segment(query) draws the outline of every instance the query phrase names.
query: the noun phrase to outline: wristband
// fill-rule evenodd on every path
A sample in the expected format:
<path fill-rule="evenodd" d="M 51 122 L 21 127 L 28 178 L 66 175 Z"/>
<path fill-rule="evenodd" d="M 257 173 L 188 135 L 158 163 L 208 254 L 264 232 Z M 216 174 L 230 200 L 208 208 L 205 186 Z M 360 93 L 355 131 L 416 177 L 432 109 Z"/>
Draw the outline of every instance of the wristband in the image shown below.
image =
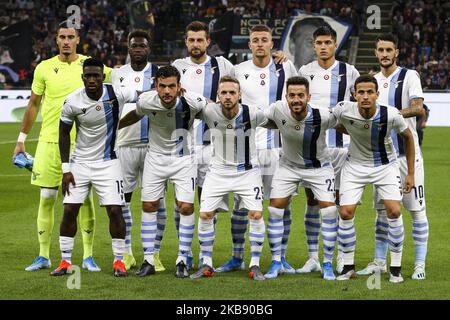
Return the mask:
<path fill-rule="evenodd" d="M 24 143 L 26 139 L 27 135 L 26 133 L 20 132 L 18 138 L 17 142 L 19 142 Z"/>
<path fill-rule="evenodd" d="M 71 171 L 70 163 L 62 163 L 62 170 L 63 174 L 67 173 Z"/>

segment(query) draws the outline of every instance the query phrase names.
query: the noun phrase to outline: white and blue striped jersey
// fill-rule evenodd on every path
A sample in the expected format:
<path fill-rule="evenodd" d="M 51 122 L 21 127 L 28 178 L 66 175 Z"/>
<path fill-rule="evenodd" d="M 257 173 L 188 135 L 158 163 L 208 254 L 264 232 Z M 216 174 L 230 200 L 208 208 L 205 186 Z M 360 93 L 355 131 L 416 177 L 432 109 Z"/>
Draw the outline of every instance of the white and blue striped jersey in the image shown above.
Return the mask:
<path fill-rule="evenodd" d="M 308 79 L 310 85 L 309 90 L 311 97 L 310 104 L 318 108 L 331 109 L 335 107 L 338 102 L 343 101 L 349 101 L 354 90 L 354 83 L 357 77 L 359 77 L 359 73 L 353 65 L 342 62 L 336 60 L 334 64 L 327 69 L 322 68 L 319 64 L 317 60 L 303 66 L 299 70 L 299 75 Z M 336 132 L 336 129 L 330 129 L 327 133 L 326 141 L 329 147 L 341 147 L 348 146 L 350 141 L 350 137 Z"/>
<path fill-rule="evenodd" d="M 221 104 L 209 103 L 203 110 L 200 117 L 205 121 L 210 128 L 211 136 L 211 140 L 213 144 L 213 154 L 211 160 L 211 169 L 217 170 L 224 173 L 231 172 L 247 171 L 259 167 L 259 162 L 256 151 L 255 138 L 256 128 L 267 121 L 262 110 L 254 106 L 239 105 L 239 111 L 233 119 L 226 118 L 223 114 Z"/>
<path fill-rule="evenodd" d="M 119 68 L 113 69 L 110 76 L 111 82 L 114 85 L 124 87 L 131 88 L 137 91 L 147 91 L 155 87 L 154 80 L 155 74 L 158 68 L 157 66 L 150 63 L 147 63 L 146 67 L 140 71 L 136 71 L 131 68 L 131 64 L 127 64 Z M 144 116 L 139 122 L 121 129 L 118 132 L 117 146 L 131 146 L 138 147 L 148 145 L 149 126 L 148 117 Z M 128 103 L 124 105 L 123 116 L 131 111 L 136 109 L 136 103 Z"/>
<path fill-rule="evenodd" d="M 363 118 L 359 112 L 357 102 L 344 101 L 339 103 L 332 111 L 339 123 L 343 125 L 351 137 L 348 154 L 348 161 L 358 164 L 375 167 L 387 164 L 396 161 L 397 158 L 391 137 L 391 132 L 395 130 L 397 133 L 401 133 L 408 128 L 406 123 L 403 117 L 396 108 L 377 104 L 377 108 L 373 117 L 369 119 Z"/>
<path fill-rule="evenodd" d="M 117 131 L 119 120 L 125 103 L 131 103 L 137 101 L 137 95 L 136 90 L 103 84 L 103 94 L 99 100 L 95 101 L 88 97 L 84 88 L 80 88 L 68 96 L 63 105 L 60 118 L 63 122 L 70 125 L 75 122 L 77 129 L 77 133 L 75 143 L 71 157 L 71 162 L 77 162 L 75 163 L 102 161 L 115 159 L 117 158 L 114 150 L 116 141 Z"/>
<path fill-rule="evenodd" d="M 192 61 L 190 57 L 175 60 L 172 65 L 177 68 L 181 76 L 181 84 L 184 89 L 200 94 L 214 102 L 217 102 L 217 91 L 220 78 L 224 76 L 234 76 L 234 67 L 225 57 L 217 57 L 207 56 L 207 58 L 203 63 L 199 64 Z M 196 119 L 194 122 L 194 127 L 195 143 L 197 146 L 210 143 L 210 139 L 207 135 L 205 138 L 205 133 L 208 129 L 208 128 L 203 121 Z"/>
<path fill-rule="evenodd" d="M 335 127 L 337 122 L 335 118 L 329 110 L 314 108 L 308 104 L 306 117 L 300 121 L 296 120 L 292 115 L 289 107 L 287 101 L 277 101 L 264 111 L 264 115 L 275 123 L 280 131 L 282 139 L 282 159 L 295 166 L 302 168 L 320 168 L 331 164 L 330 154 L 325 139 L 327 129 Z"/>
<path fill-rule="evenodd" d="M 295 67 L 292 62 L 288 61 L 281 64 L 277 64 L 271 59 L 270 63 L 266 67 L 262 68 L 255 65 L 252 60 L 243 62 L 235 66 L 235 77 L 239 80 L 242 94 L 242 103 L 248 105 L 254 105 L 264 109 L 269 107 L 269 105 L 279 100 L 285 100 L 286 88 L 285 84 L 288 78 L 298 75 Z M 262 128 L 257 128 L 256 139 L 256 144 L 258 149 L 271 149 L 280 147 L 280 138 L 278 130 Z"/>
<path fill-rule="evenodd" d="M 393 106 L 400 110 L 408 108 L 412 99 L 419 98 L 424 98 L 419 74 L 414 70 L 399 67 L 387 78 L 380 72 L 375 75 L 378 83 L 380 96 L 379 94 L 378 103 Z M 404 118 L 413 136 L 416 153 L 416 157 L 422 157 L 418 141 L 418 137 L 416 129 L 416 117 Z M 405 156 L 405 150 L 402 138 L 394 132 L 392 134 L 392 139 L 398 156 Z"/>
<path fill-rule="evenodd" d="M 191 92 L 187 92 L 181 97 L 177 97 L 175 106 L 171 108 L 166 108 L 162 103 L 157 91 L 151 91 L 141 94 L 136 104 L 136 113 L 139 115 L 147 115 L 149 119 L 151 129 L 151 133 L 149 137 L 149 150 L 160 154 L 169 155 L 180 157 L 193 153 L 192 138 L 192 125 L 196 114 L 202 110 L 206 106 L 207 102 L 203 96 Z"/>

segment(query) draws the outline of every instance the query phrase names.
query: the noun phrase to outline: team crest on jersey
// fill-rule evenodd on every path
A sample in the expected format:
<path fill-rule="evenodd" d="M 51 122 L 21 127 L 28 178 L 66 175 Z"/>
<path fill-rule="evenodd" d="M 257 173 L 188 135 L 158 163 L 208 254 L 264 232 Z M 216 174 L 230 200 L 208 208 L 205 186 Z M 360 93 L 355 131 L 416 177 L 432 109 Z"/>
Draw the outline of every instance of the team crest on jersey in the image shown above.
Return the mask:
<path fill-rule="evenodd" d="M 338 74 L 337 78 L 338 76 L 338 82 L 340 82 L 342 77 L 346 75 L 344 74 Z"/>
<path fill-rule="evenodd" d="M 395 84 L 395 88 L 397 88 L 400 83 L 404 81 L 402 80 L 398 80 L 400 81 L 396 81 Z"/>
<path fill-rule="evenodd" d="M 216 66 L 212 67 L 211 68 L 211 73 L 214 74 L 214 70 L 218 67 Z"/>
<path fill-rule="evenodd" d="M 365 125 L 364 123 L 364 128 L 367 129 L 369 129 L 370 126 L 367 122 Z"/>
<path fill-rule="evenodd" d="M 218 123 L 217 121 L 214 121 L 214 126 L 217 127 Z"/>
<path fill-rule="evenodd" d="M 329 75 L 324 75 L 324 79 L 327 80 L 329 80 L 330 76 L 329 78 Z"/>
<path fill-rule="evenodd" d="M 261 75 L 260 73 L 260 78 L 263 79 L 265 79 L 266 76 L 263 72 Z"/>
<path fill-rule="evenodd" d="M 300 125 L 296 125 L 295 128 L 295 130 L 298 130 L 296 131 L 300 130 Z"/>
<path fill-rule="evenodd" d="M 232 124 L 228 124 L 227 127 L 227 129 L 232 129 L 233 128 Z"/>
<path fill-rule="evenodd" d="M 196 72 L 199 76 L 202 72 L 202 70 L 201 69 L 197 69 Z"/>
<path fill-rule="evenodd" d="M 389 87 L 388 86 L 388 83 L 384 83 L 383 86 L 385 88 Z"/>
<path fill-rule="evenodd" d="M 248 79 L 249 75 L 250 74 L 245 74 L 244 76 L 246 80 Z"/>
<path fill-rule="evenodd" d="M 140 82 L 140 77 L 136 77 L 135 80 L 136 83 Z"/>
<path fill-rule="evenodd" d="M 59 70 L 58 68 L 54 68 L 55 75 L 56 74 L 57 74 Z"/>
<path fill-rule="evenodd" d="M 98 111 L 102 110 L 101 109 L 101 106 L 99 105 L 97 105 L 95 109 Z"/>
<path fill-rule="evenodd" d="M 186 114 L 190 111 L 182 111 L 184 112 L 179 112 L 180 116 L 183 118 L 185 118 Z"/>
<path fill-rule="evenodd" d="M 263 80 L 262 79 L 260 84 L 263 85 L 261 86 L 265 85 L 265 81 Z"/>
<path fill-rule="evenodd" d="M 384 125 L 386 124 L 383 123 L 378 123 L 377 126 L 378 130 L 382 130 Z"/>
<path fill-rule="evenodd" d="M 170 111 L 168 114 L 167 112 L 167 117 L 173 117 L 173 115 Z"/>

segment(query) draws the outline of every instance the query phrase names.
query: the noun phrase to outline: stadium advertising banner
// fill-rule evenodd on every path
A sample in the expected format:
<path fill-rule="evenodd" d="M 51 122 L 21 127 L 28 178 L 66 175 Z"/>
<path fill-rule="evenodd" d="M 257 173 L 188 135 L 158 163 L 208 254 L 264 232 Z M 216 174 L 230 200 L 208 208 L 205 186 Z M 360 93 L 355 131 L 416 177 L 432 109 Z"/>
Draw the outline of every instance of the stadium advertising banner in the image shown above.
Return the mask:
<path fill-rule="evenodd" d="M 238 52 L 241 50 L 245 50 L 247 53 L 249 49 L 248 46 L 249 37 L 251 28 L 256 25 L 260 25 L 260 24 L 269 26 L 273 31 L 273 35 L 274 47 L 277 48 L 288 20 L 289 19 L 278 19 L 270 18 L 272 19 L 260 18 L 239 18 L 235 17 L 234 20 L 233 34 L 232 38 L 231 49 L 234 52 Z"/>
<path fill-rule="evenodd" d="M 304 65 L 309 63 L 316 59 L 314 49 L 312 45 L 313 41 L 313 32 L 319 27 L 323 25 L 329 25 L 336 31 L 338 47 L 336 54 L 337 55 L 348 37 L 350 33 L 352 26 L 348 24 L 339 21 L 331 17 L 322 15 L 316 15 L 306 14 L 299 12 L 297 16 L 290 17 L 284 30 L 281 42 L 280 49 L 288 54 L 289 59 L 293 62 L 297 69 Z"/>
<path fill-rule="evenodd" d="M 30 90 L 0 90 L 0 122 L 22 122 L 23 114 L 27 105 L 31 92 Z M 450 101 L 450 93 L 446 93 L 442 92 L 440 93 L 424 92 L 425 100 L 425 104 L 430 108 L 430 115 L 426 126 L 445 126 L 450 127 L 450 112 L 448 112 L 448 101 Z M 41 121 L 39 115 L 37 121 Z"/>

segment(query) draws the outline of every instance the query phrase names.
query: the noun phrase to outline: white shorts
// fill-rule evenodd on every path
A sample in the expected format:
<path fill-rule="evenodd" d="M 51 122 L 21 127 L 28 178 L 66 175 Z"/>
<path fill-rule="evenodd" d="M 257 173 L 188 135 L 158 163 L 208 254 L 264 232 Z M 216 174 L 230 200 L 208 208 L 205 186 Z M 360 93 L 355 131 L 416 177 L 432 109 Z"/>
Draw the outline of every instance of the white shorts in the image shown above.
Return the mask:
<path fill-rule="evenodd" d="M 396 200 L 400 201 L 402 198 L 402 187 L 398 165 L 396 162 L 390 163 L 386 165 L 382 165 L 377 167 L 372 167 L 356 164 L 346 161 L 341 173 L 340 200 L 340 205 L 351 205 L 358 204 L 361 199 L 364 188 L 367 184 L 373 184 L 378 193 L 380 201 L 383 200 Z"/>
<path fill-rule="evenodd" d="M 423 158 L 415 158 L 415 164 L 414 187 L 410 193 L 403 193 L 402 203 L 405 208 L 409 211 L 422 211 L 425 207 L 424 180 L 424 169 Z M 400 172 L 400 176 L 403 184 L 407 175 L 407 164 L 406 157 L 402 157 L 397 159 L 398 164 Z M 375 189 L 374 192 L 374 209 L 384 209 L 384 206 L 383 202 L 378 200 L 378 195 Z"/>
<path fill-rule="evenodd" d="M 209 171 L 206 175 L 201 198 L 200 212 L 228 211 L 228 203 L 225 202 L 229 192 L 232 192 L 239 197 L 239 209 L 245 209 L 255 211 L 262 211 L 263 207 L 262 203 L 263 199 L 263 194 L 261 174 L 260 169 L 255 169 L 239 172 L 231 172 L 226 174 L 215 172 L 214 169 Z"/>
<path fill-rule="evenodd" d="M 189 155 L 181 157 L 176 157 L 172 155 L 165 155 L 148 151 L 146 155 L 142 183 L 142 187 L 141 200 L 145 202 L 150 202 L 158 200 L 164 197 L 166 185 L 166 182 L 170 181 L 174 184 L 175 194 L 178 201 L 189 203 L 194 203 L 195 195 L 195 183 L 197 171 L 193 155 Z"/>
<path fill-rule="evenodd" d="M 125 194 L 133 192 L 137 187 L 142 176 L 144 167 L 146 153 L 147 151 L 147 146 L 140 146 L 132 147 L 126 146 L 118 147 L 117 152 L 121 165 L 123 175 L 124 185 L 124 190 L 123 190 Z"/>
<path fill-rule="evenodd" d="M 69 188 L 70 195 L 64 197 L 63 204 L 82 204 L 90 192 L 92 185 L 96 192 L 101 206 L 116 205 L 124 205 L 123 183 L 122 172 L 120 165 L 120 161 L 117 159 L 112 160 L 86 163 L 71 163 L 71 171 L 74 177 L 75 183 L 75 188 L 71 185 Z"/>
<path fill-rule="evenodd" d="M 282 160 L 273 178 L 270 195 L 271 199 L 288 197 L 293 195 L 296 193 L 299 186 L 311 189 L 316 199 L 325 202 L 335 202 L 334 173 L 332 166 L 328 166 L 320 168 L 315 168 L 305 169 L 290 165 Z"/>
<path fill-rule="evenodd" d="M 332 164 L 334 170 L 335 180 L 335 190 L 339 190 L 340 186 L 340 177 L 342 169 L 346 161 L 348 150 L 347 148 L 329 148 Z"/>
<path fill-rule="evenodd" d="M 209 167 L 211 160 L 213 145 L 211 144 L 207 145 L 201 146 L 197 146 L 195 150 L 195 154 L 197 166 L 197 185 L 198 187 L 202 187 L 205 179 L 206 174 L 209 170 Z"/>
<path fill-rule="evenodd" d="M 272 149 L 259 149 L 257 150 L 259 165 L 260 163 L 260 171 L 262 175 L 262 179 L 264 191 L 264 199 L 270 199 L 270 193 L 272 182 L 273 176 L 276 171 L 279 164 L 280 154 L 280 148 L 274 148 Z"/>

